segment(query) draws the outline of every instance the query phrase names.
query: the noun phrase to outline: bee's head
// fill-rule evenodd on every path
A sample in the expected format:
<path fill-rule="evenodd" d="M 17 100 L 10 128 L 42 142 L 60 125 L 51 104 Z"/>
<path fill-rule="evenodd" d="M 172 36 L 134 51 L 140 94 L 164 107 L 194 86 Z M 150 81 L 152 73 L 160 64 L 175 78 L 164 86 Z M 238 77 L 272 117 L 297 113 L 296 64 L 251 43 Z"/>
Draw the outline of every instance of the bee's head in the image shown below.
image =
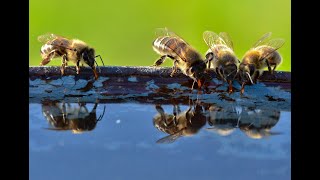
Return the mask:
<path fill-rule="evenodd" d="M 222 73 L 224 77 L 227 80 L 231 80 L 232 82 L 235 78 L 237 74 L 237 68 L 236 64 L 230 63 L 232 64 L 229 64 L 225 65 L 223 69 L 222 68 Z"/>
<path fill-rule="evenodd" d="M 81 55 L 83 60 L 87 65 L 91 67 L 94 73 L 95 77 L 96 80 L 98 77 L 98 75 L 96 71 L 95 62 L 95 52 L 93 48 L 86 48 L 82 53 Z"/>
<path fill-rule="evenodd" d="M 250 83 L 253 84 L 252 78 L 251 77 L 253 74 L 255 70 L 255 66 L 252 64 L 245 64 L 241 63 L 239 67 L 239 73 L 241 81 L 242 82 Z"/>
<path fill-rule="evenodd" d="M 94 67 L 95 65 L 95 52 L 93 48 L 86 48 L 82 53 L 82 58 L 85 63 L 91 67 Z"/>
<path fill-rule="evenodd" d="M 198 61 L 191 66 L 188 71 L 189 76 L 194 79 L 198 81 L 198 87 L 201 87 L 204 81 L 205 81 L 206 73 L 205 75 L 206 66 L 205 62 L 203 60 L 199 60 L 201 61 Z"/>

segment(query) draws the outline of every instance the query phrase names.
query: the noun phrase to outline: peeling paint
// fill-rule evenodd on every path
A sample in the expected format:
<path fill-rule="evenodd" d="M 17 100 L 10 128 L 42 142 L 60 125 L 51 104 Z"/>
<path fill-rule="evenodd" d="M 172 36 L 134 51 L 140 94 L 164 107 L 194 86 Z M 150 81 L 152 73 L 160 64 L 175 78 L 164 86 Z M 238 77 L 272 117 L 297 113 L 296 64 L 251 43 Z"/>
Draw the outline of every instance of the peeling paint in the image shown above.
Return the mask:
<path fill-rule="evenodd" d="M 103 82 L 104 82 L 110 79 L 109 77 L 98 77 L 100 78 L 93 83 L 94 87 L 101 88 L 99 87 L 103 87 Z"/>
<path fill-rule="evenodd" d="M 128 81 L 131 82 L 138 82 L 137 77 L 133 76 L 129 76 L 131 77 L 128 77 Z"/>
<path fill-rule="evenodd" d="M 152 81 L 149 81 L 145 84 L 147 85 L 146 89 L 148 90 L 152 90 L 159 89 L 159 86 L 156 85 L 154 81 L 155 80 L 150 80 Z"/>

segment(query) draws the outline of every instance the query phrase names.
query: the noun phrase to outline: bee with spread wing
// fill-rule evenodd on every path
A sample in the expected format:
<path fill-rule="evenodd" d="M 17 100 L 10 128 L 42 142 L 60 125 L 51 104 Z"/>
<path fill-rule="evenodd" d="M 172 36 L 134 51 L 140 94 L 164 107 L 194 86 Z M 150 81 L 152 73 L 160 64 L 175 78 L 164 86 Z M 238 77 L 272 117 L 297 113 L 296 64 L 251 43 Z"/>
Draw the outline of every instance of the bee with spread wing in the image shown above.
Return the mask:
<path fill-rule="evenodd" d="M 241 89 L 241 94 L 245 93 L 244 92 L 244 88 L 245 84 L 254 84 L 262 73 L 264 68 L 268 68 L 269 72 L 273 74 L 277 66 L 281 64 L 282 60 L 281 56 L 277 50 L 282 47 L 285 41 L 279 38 L 274 39 L 270 39 L 271 33 L 272 32 L 268 32 L 261 37 L 253 46 L 251 49 L 246 52 L 239 66 L 239 71 L 241 83 L 242 84 Z"/>
<path fill-rule="evenodd" d="M 219 35 L 214 32 L 210 31 L 205 31 L 203 34 L 203 38 L 205 42 L 208 46 L 209 48 L 207 52 L 206 53 L 206 58 L 207 68 L 213 68 L 218 77 L 219 78 L 228 83 L 229 85 L 228 89 L 229 93 L 233 92 L 232 83 L 235 78 L 237 74 L 237 72 L 238 66 L 240 62 L 236 56 L 233 50 L 233 43 L 228 33 L 224 32 L 219 33 Z"/>
<path fill-rule="evenodd" d="M 199 53 L 185 41 L 174 33 L 170 31 L 166 28 L 159 28 L 156 32 L 157 38 L 153 42 L 153 48 L 161 57 L 155 62 L 153 66 L 160 66 L 164 61 L 168 57 L 173 60 L 173 66 L 171 76 L 173 76 L 179 68 L 185 76 L 188 76 L 198 83 L 198 87 L 201 87 L 205 79 L 205 75 L 206 65 L 203 59 Z"/>

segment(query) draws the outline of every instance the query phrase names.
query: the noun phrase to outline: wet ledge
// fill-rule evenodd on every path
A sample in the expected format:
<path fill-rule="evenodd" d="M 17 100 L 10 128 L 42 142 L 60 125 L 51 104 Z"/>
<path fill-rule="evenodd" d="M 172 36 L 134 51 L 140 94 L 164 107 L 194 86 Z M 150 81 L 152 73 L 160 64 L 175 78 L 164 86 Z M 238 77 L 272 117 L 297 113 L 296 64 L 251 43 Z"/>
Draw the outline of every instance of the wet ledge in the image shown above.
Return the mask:
<path fill-rule="evenodd" d="M 273 75 L 266 71 L 262 75 L 259 80 L 259 83 L 251 86 L 246 86 L 245 94 L 242 97 L 239 92 L 240 87 L 239 83 L 235 81 L 233 85 L 235 89 L 235 93 L 229 94 L 226 91 L 227 85 L 216 79 L 216 74 L 211 70 L 207 72 L 213 77 L 212 81 L 208 83 L 208 90 L 201 92 L 195 89 L 191 90 L 193 81 L 180 72 L 176 73 L 174 77 L 170 77 L 171 68 L 163 67 L 129 66 L 111 66 L 101 67 L 97 70 L 100 76 L 98 80 L 94 80 L 92 70 L 87 67 L 82 67 L 79 75 L 76 75 L 74 66 L 66 68 L 64 77 L 60 73 L 60 67 L 56 66 L 40 67 L 29 67 L 29 101 L 32 103 L 39 103 L 46 99 L 62 101 L 63 100 L 71 102 L 95 102 L 98 98 L 101 103 L 137 102 L 142 103 L 154 103 L 171 104 L 172 102 L 188 104 L 190 99 L 198 99 L 204 102 L 222 104 L 235 103 L 239 104 L 244 103 L 248 105 L 272 106 L 287 109 L 291 108 L 291 72 L 277 72 Z"/>
<path fill-rule="evenodd" d="M 169 78 L 173 80 L 176 78 L 188 78 L 179 71 L 176 73 L 174 77 L 170 77 L 170 73 L 172 72 L 172 69 L 167 67 L 159 67 L 137 66 L 104 66 L 97 69 L 100 76 L 130 76 L 134 75 L 139 76 L 160 77 Z M 54 76 L 60 76 L 60 67 L 56 66 L 41 66 L 43 67 L 35 66 L 31 66 L 29 69 L 29 77 L 36 77 L 43 76 L 47 77 Z M 264 71 L 262 75 L 259 80 L 263 82 L 268 82 L 291 83 L 291 72 L 278 71 L 272 76 L 268 71 Z M 81 67 L 81 71 L 77 78 L 83 78 L 87 79 L 92 78 L 93 74 L 91 69 L 88 67 Z M 75 75 L 75 71 L 76 71 L 74 66 L 70 67 L 67 67 L 65 71 L 65 75 Z M 212 76 L 210 77 L 216 78 L 216 75 L 212 69 L 207 72 Z"/>

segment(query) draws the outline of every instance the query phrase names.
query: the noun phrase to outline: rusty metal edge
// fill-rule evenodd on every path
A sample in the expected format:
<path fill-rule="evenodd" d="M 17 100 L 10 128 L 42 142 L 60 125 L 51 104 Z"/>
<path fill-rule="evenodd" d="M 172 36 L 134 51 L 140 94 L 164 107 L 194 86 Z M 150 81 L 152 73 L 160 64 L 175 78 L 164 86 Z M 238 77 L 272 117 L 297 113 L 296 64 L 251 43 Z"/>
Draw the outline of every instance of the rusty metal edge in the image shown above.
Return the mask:
<path fill-rule="evenodd" d="M 104 66 L 98 68 L 98 72 L 100 76 L 143 76 L 156 77 L 171 78 L 170 76 L 172 69 L 168 67 L 161 67 L 139 66 Z M 29 66 L 29 77 L 44 76 L 48 77 L 53 76 L 60 76 L 61 74 L 59 66 Z M 280 71 L 275 72 L 272 76 L 268 71 L 264 71 L 262 75 L 260 76 L 259 81 L 266 82 L 290 83 L 291 83 L 291 72 Z M 93 76 L 92 70 L 88 67 L 81 67 L 79 76 L 84 78 L 89 76 Z M 76 70 L 74 66 L 70 66 L 65 69 L 65 75 L 75 75 Z M 179 71 L 172 78 L 186 78 L 186 76 Z M 211 75 L 212 79 L 217 77 L 213 70 L 206 71 Z"/>

